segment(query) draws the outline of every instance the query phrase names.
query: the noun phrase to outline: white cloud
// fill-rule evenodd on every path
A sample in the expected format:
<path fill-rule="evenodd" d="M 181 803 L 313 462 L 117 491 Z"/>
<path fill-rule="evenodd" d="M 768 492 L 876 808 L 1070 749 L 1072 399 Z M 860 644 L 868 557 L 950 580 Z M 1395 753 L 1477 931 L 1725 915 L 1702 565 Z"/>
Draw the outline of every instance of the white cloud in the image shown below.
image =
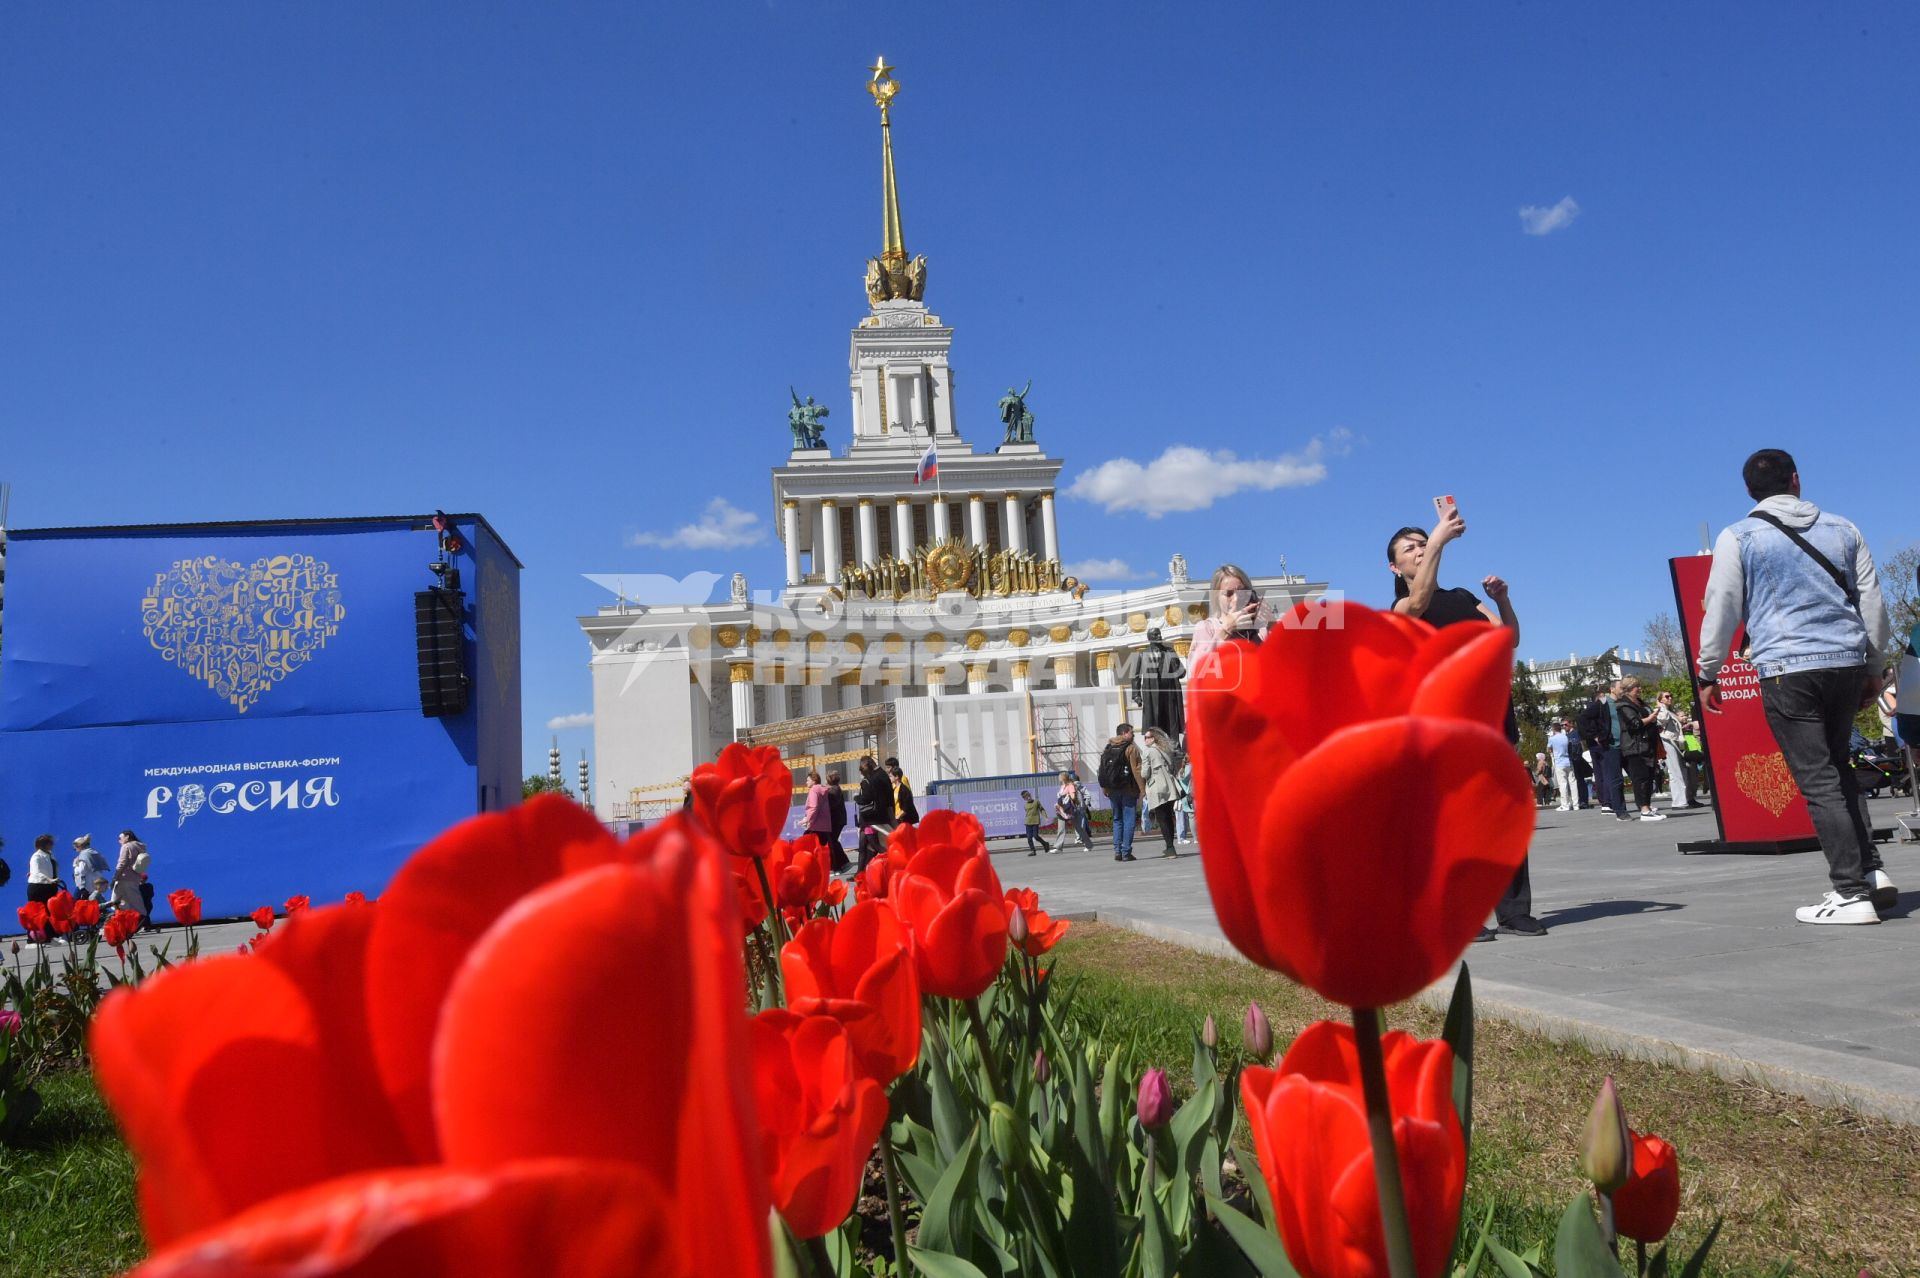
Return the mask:
<path fill-rule="evenodd" d="M 1062 569 L 1063 575 L 1073 576 L 1089 582 L 1139 580 L 1147 575 L 1131 567 L 1123 559 L 1111 558 L 1107 559 L 1091 559 L 1065 564 Z"/>
<path fill-rule="evenodd" d="M 643 532 L 630 536 L 629 545 L 656 548 L 705 550 L 738 548 L 757 544 L 765 539 L 766 533 L 757 514 L 736 508 L 724 498 L 716 497 L 707 505 L 698 522 L 680 526 L 670 533 Z"/>
<path fill-rule="evenodd" d="M 548 720 L 547 727 L 549 731 L 557 731 L 589 727 L 592 725 L 594 717 L 590 711 L 556 716 Z"/>
<path fill-rule="evenodd" d="M 1568 195 L 1552 206 L 1546 207 L 1527 205 L 1518 210 L 1523 233 L 1533 236 L 1544 236 L 1569 226 L 1581 212 L 1581 208 L 1572 196 Z"/>
<path fill-rule="evenodd" d="M 1070 496 L 1100 504 L 1109 514 L 1135 510 L 1155 519 L 1167 513 L 1205 510 L 1217 501 L 1243 490 L 1265 491 L 1316 484 L 1326 477 L 1325 457 L 1344 455 L 1350 450 L 1351 432 L 1339 427 L 1323 437 L 1315 437 L 1301 452 L 1270 458 L 1242 458 L 1229 450 L 1207 450 L 1187 445 L 1174 445 L 1144 465 L 1129 458 L 1113 458 L 1076 477 L 1068 490 Z"/>

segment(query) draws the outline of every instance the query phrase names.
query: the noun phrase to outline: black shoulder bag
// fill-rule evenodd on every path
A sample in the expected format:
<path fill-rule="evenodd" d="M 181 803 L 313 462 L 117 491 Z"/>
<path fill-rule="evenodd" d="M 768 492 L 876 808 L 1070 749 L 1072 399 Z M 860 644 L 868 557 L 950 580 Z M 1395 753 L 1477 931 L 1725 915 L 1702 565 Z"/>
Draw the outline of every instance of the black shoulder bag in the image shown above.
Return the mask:
<path fill-rule="evenodd" d="M 1792 541 L 1824 571 L 1839 586 L 1847 600 L 1857 613 L 1861 613 L 1860 600 L 1857 592 L 1842 572 L 1828 558 L 1797 531 L 1769 512 L 1754 510 L 1751 516 L 1775 527 Z"/>

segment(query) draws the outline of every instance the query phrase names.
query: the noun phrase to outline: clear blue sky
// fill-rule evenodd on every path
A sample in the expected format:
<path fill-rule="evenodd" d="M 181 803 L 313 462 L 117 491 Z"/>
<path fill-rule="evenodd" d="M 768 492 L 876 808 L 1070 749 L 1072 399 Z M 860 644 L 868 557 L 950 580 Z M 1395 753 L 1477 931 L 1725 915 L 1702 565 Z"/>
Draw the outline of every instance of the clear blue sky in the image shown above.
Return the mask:
<path fill-rule="evenodd" d="M 1063 488 L 1103 463 L 1183 446 L 1272 461 L 1321 445 L 1324 479 L 1156 517 L 1063 499 L 1063 554 L 1157 573 L 1178 549 L 1202 572 L 1223 557 L 1304 572 L 1373 602 L 1387 596 L 1383 538 L 1453 491 L 1471 523 L 1447 577 L 1508 576 L 1533 657 L 1638 641 L 1646 617 L 1672 604 L 1663 561 L 1742 512 L 1738 462 L 1757 445 L 1794 450 L 1813 498 L 1856 519 L 1882 554 L 1916 537 L 1920 10 L 1896 4 L 1310 5 L 329 3 L 8 5 L 0 13 L 0 477 L 13 481 L 16 526 L 480 509 L 523 557 L 527 768 L 543 770 L 549 718 L 589 708 L 585 645 L 572 619 L 604 598 L 582 575 L 745 570 L 758 588 L 781 575 L 777 541 L 719 551 L 631 543 L 694 522 L 717 496 L 771 524 L 767 469 L 785 456 L 787 384 L 830 404 L 832 438 L 845 440 L 847 331 L 864 312 L 861 262 L 880 247 L 878 128 L 861 69 L 884 52 L 903 84 L 895 128 L 907 247 L 930 258 L 929 303 L 953 326 L 962 430 L 990 445 L 1000 390 L 1031 376 L 1039 442 L 1066 459 Z"/>

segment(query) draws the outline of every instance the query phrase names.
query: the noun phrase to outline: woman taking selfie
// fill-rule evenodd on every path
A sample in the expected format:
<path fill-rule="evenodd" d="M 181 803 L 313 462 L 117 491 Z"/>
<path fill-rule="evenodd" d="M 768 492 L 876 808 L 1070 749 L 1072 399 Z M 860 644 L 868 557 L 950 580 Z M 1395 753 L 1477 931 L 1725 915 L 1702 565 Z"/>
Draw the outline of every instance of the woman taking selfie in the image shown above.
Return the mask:
<path fill-rule="evenodd" d="M 1244 639 L 1257 643 L 1262 640 L 1272 621 L 1271 613 L 1251 587 L 1251 575 L 1234 563 L 1222 564 L 1214 573 L 1208 598 L 1208 615 L 1196 625 L 1189 650 L 1188 679 L 1201 668 L 1203 657 L 1230 640 Z"/>

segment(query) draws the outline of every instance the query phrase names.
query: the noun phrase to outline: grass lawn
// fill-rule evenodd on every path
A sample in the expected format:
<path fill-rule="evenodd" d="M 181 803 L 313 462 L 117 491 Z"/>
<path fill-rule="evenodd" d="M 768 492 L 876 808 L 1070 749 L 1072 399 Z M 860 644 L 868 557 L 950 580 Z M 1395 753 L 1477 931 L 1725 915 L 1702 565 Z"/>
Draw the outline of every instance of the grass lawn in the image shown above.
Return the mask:
<path fill-rule="evenodd" d="M 1684 1206 L 1672 1237 L 1687 1251 L 1699 1243 L 1717 1214 L 1727 1219 L 1709 1273 L 1765 1276 L 1791 1260 L 1795 1274 L 1852 1276 L 1867 1267 L 1882 1276 L 1920 1273 L 1920 1130 L 1699 1074 L 1557 1043 L 1481 1016 L 1476 1032 L 1473 1155 L 1468 1184 L 1468 1215 L 1475 1219 L 1496 1203 L 1495 1235 L 1517 1250 L 1551 1238 L 1560 1213 L 1584 1183 L 1576 1167 L 1576 1146 L 1601 1078 L 1614 1075 L 1634 1129 L 1659 1134 L 1675 1145 L 1680 1159 Z M 1281 1046 L 1315 1018 L 1345 1019 L 1346 1012 L 1281 977 L 1235 960 L 1204 956 L 1111 926 L 1077 922 L 1055 951 L 1061 976 L 1079 979 L 1073 1014 L 1111 1043 L 1131 1038 L 1144 1060 L 1164 1065 L 1176 1083 L 1191 1076 L 1192 1034 L 1209 1011 L 1221 1027 L 1222 1049 L 1238 1048 L 1240 1022 L 1249 1001 L 1259 1001 Z M 1433 1038 L 1441 1029 L 1439 1015 L 1411 1005 L 1390 1014 L 1387 1024 Z"/>
<path fill-rule="evenodd" d="M 117 1273 L 139 1260 L 144 1253 L 134 1209 L 134 1167 L 107 1109 L 86 1071 L 52 1073 L 37 1084 L 45 1106 L 28 1131 L 24 1148 L 0 1147 L 0 1277 L 69 1278 Z"/>

